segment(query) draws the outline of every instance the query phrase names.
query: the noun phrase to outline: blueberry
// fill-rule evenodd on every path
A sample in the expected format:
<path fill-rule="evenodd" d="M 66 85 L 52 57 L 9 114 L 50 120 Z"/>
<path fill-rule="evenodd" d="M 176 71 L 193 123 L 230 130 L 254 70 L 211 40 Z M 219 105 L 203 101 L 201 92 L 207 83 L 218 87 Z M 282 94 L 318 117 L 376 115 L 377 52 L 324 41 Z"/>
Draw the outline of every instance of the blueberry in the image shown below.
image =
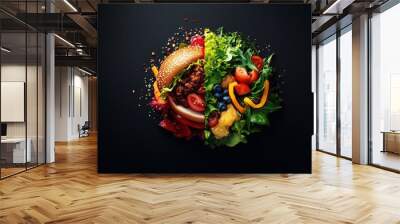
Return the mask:
<path fill-rule="evenodd" d="M 217 93 L 221 93 L 222 91 L 222 87 L 219 85 L 215 85 L 214 88 L 214 92 Z"/>
<path fill-rule="evenodd" d="M 226 96 L 228 96 L 228 89 L 224 89 L 223 91 L 223 95 Z"/>
<path fill-rule="evenodd" d="M 221 93 L 216 92 L 214 95 L 217 99 L 222 99 L 222 97 L 223 97 Z"/>
<path fill-rule="evenodd" d="M 227 110 L 227 107 L 225 103 L 221 108 L 221 111 L 223 111 Z"/>
<path fill-rule="evenodd" d="M 218 104 L 218 108 L 221 112 L 222 111 L 226 110 L 227 107 L 225 103 L 223 102 L 219 102 Z"/>
<path fill-rule="evenodd" d="M 231 102 L 231 100 L 229 96 L 223 96 L 223 99 L 226 104 L 232 103 Z"/>

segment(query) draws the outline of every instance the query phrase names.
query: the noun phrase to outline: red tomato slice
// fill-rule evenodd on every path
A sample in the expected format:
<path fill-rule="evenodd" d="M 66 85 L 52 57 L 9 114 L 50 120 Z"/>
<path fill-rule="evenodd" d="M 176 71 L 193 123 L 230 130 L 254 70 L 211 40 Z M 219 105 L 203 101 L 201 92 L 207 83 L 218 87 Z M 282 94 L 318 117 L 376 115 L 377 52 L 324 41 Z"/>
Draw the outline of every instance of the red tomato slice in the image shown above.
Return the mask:
<path fill-rule="evenodd" d="M 204 129 L 205 127 L 204 123 L 197 123 L 186 119 L 180 115 L 179 114 L 175 114 L 175 117 L 176 121 L 184 125 L 197 129 Z"/>
<path fill-rule="evenodd" d="M 177 137 L 181 138 L 185 138 L 190 139 L 192 135 L 192 133 L 190 129 L 187 125 L 179 123 L 172 122 L 171 120 L 165 118 L 165 119 L 162 120 L 159 125 L 163 128 L 171 132 Z"/>
<path fill-rule="evenodd" d="M 250 89 L 248 85 L 246 84 L 240 83 L 234 87 L 236 93 L 240 96 L 246 95 L 246 94 L 250 93 L 251 90 Z"/>
<path fill-rule="evenodd" d="M 238 66 L 237 68 L 236 66 L 235 75 L 235 79 L 240 83 L 244 83 L 248 84 L 250 81 L 250 77 L 247 72 L 245 68 Z"/>
<path fill-rule="evenodd" d="M 259 73 L 257 71 L 253 70 L 249 73 L 250 79 L 250 83 L 254 83 L 257 79 L 258 81 L 259 75 Z"/>
<path fill-rule="evenodd" d="M 176 132 L 174 133 L 176 137 L 190 139 L 192 136 L 192 132 L 188 126 L 178 123 L 176 125 Z"/>
<path fill-rule="evenodd" d="M 176 128 L 174 123 L 168 119 L 163 119 L 159 124 L 161 127 L 169 131 L 174 133 L 176 132 Z"/>
<path fill-rule="evenodd" d="M 187 101 L 190 108 L 195 111 L 199 112 L 203 112 L 205 109 L 205 103 L 203 98 L 202 98 L 198 95 L 194 93 L 192 93 L 187 96 Z"/>
<path fill-rule="evenodd" d="M 258 71 L 260 71 L 263 67 L 263 62 L 264 64 L 263 58 L 257 55 L 253 55 L 251 58 L 252 63 L 257 67 Z"/>

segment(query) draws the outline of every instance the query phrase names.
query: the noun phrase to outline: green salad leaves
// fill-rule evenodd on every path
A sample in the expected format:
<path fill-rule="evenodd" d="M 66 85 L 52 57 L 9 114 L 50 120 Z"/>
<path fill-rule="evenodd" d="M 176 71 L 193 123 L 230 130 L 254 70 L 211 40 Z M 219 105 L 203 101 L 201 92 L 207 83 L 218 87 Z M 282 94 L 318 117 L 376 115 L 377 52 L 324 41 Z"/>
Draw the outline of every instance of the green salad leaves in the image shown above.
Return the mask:
<path fill-rule="evenodd" d="M 240 66 L 249 71 L 258 69 L 253 63 L 251 57 L 255 55 L 259 54 L 253 43 L 241 37 L 241 35 L 235 32 L 224 32 L 222 27 L 215 32 L 205 29 L 205 62 L 204 66 L 205 74 L 206 104 L 206 108 L 205 112 L 206 122 L 211 113 L 218 110 L 217 104 L 218 100 L 213 94 L 213 90 L 216 85 L 220 85 L 224 78 L 228 75 L 233 74 L 236 67 Z M 270 125 L 269 116 L 270 113 L 281 108 L 280 104 L 281 100 L 277 94 L 270 90 L 268 101 L 262 108 L 258 109 L 247 107 L 244 113 L 240 115 L 240 119 L 234 122 L 229 131 L 229 135 L 223 138 L 217 139 L 213 134 L 211 128 L 206 128 L 204 133 L 206 144 L 213 147 L 226 145 L 224 146 L 232 147 L 238 144 L 247 142 L 247 136 L 253 133 L 261 131 L 262 127 Z M 259 101 L 263 93 L 264 85 L 265 80 L 269 80 L 272 71 L 271 62 L 273 55 L 265 57 L 262 69 L 258 71 L 259 77 L 251 86 L 251 92 L 248 96 L 255 102 Z M 239 97 L 238 99 L 243 106 L 243 97 Z"/>

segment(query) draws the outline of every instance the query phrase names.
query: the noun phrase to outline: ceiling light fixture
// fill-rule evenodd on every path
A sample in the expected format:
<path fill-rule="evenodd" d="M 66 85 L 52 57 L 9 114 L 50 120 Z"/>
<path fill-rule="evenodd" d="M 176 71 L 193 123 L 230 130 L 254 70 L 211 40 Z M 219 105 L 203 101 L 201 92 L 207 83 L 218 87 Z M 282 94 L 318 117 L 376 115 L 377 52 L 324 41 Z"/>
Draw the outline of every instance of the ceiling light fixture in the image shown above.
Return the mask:
<path fill-rule="evenodd" d="M 78 10 L 67 0 L 63 0 L 65 4 L 69 6 L 74 12 L 78 12 Z"/>
<path fill-rule="evenodd" d="M 89 72 L 83 69 L 78 67 L 78 70 L 90 76 L 92 76 L 92 73 Z"/>
<path fill-rule="evenodd" d="M 68 41 L 62 37 L 56 34 L 53 35 L 63 42 L 69 46 L 73 48 L 75 48 L 75 45 Z"/>
<path fill-rule="evenodd" d="M 331 4 L 328 8 L 324 10 L 323 15 L 338 15 L 342 14 L 344 9 L 345 9 L 355 2 L 357 1 L 355 0 L 337 0 Z"/>
<path fill-rule="evenodd" d="M 325 10 L 324 11 L 322 14 L 335 14 L 333 13 L 340 14 L 338 13 L 337 13 L 337 9 L 335 9 L 338 5 L 341 0 L 337 0 Z M 336 10 L 333 10 L 334 9 Z M 335 12 L 332 12 L 333 11 Z"/>
<path fill-rule="evenodd" d="M 12 51 L 4 47 L 1 47 L 1 51 L 8 53 L 9 53 L 11 52 Z"/>

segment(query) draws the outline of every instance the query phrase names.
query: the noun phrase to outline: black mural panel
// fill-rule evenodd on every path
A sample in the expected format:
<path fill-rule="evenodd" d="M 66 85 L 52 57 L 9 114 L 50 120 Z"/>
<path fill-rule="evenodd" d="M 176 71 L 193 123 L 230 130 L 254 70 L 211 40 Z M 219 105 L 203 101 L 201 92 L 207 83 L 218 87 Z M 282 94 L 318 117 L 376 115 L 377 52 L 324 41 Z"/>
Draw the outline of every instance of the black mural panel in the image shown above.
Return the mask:
<path fill-rule="evenodd" d="M 108 4 L 99 6 L 98 23 L 98 85 L 99 121 L 98 144 L 98 171 L 104 173 L 311 173 L 311 140 L 313 125 L 313 98 L 311 90 L 311 11 L 308 5 L 224 4 Z M 189 49 L 188 55 L 196 61 L 175 75 L 173 80 L 167 81 L 158 77 L 156 83 L 162 93 L 155 101 L 164 103 L 168 106 L 164 111 L 154 105 L 154 69 L 162 75 L 170 75 L 172 65 L 162 65 L 163 59 L 178 49 Z M 172 103 L 190 110 L 189 116 L 174 107 Z M 244 68 L 246 75 L 256 78 L 251 80 L 238 71 L 238 67 Z M 213 115 L 218 122 L 211 127 Z M 186 93 L 188 84 L 192 89 L 192 93 Z M 232 80 L 227 82 L 226 77 L 231 74 Z M 174 88 L 171 92 L 166 92 L 167 87 Z M 253 56 L 260 56 L 261 64 L 257 59 Z M 177 90 L 181 84 L 183 93 Z M 226 47 L 224 40 L 231 41 Z M 217 53 L 219 49 L 226 49 L 221 53 Z M 220 63 L 215 63 L 224 56 Z M 206 93 L 200 91 L 201 86 Z"/>

